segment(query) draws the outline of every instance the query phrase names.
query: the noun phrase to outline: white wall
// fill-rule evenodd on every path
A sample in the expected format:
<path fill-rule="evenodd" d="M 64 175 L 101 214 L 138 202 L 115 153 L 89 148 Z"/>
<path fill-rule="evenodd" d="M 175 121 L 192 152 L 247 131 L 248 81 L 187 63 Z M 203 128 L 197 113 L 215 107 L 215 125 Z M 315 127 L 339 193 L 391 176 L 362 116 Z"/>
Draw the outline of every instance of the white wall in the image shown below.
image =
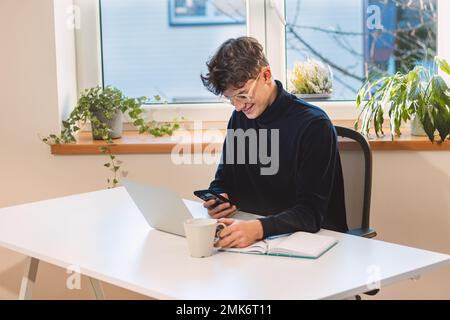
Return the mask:
<path fill-rule="evenodd" d="M 23 203 L 105 188 L 108 173 L 102 166 L 105 158 L 101 156 L 51 156 L 48 147 L 39 141 L 37 135 L 59 130 L 58 79 L 53 8 L 53 0 L 0 0 L 0 36 L 2 43 L 0 54 L 0 111 L 0 134 L 2 141 L 0 160 L 2 182 L 0 186 L 0 208 Z M 380 239 L 450 254 L 450 165 L 450 152 L 375 152 L 374 157 L 374 171 L 372 221 L 379 234 Z M 192 190 L 205 187 L 214 173 L 214 166 L 172 166 L 169 155 L 130 155 L 120 157 L 125 162 L 123 167 L 130 171 L 130 178 L 164 185 L 172 188 L 185 197 L 190 197 Z M 424 276 L 420 282 L 406 281 L 383 289 L 380 298 L 427 298 L 450 299 L 450 271 L 448 268 Z M 92 298 L 85 278 L 82 283 L 82 290 L 70 291 L 64 288 L 67 277 L 65 270 L 46 264 L 41 264 L 35 291 L 35 298 Z M 24 257 L 11 251 L 0 248 L 0 299 L 16 299 L 19 289 Z M 104 288 L 109 298 L 138 298 L 142 296 L 108 285 Z M 70 59 L 62 65 L 70 66 Z"/>

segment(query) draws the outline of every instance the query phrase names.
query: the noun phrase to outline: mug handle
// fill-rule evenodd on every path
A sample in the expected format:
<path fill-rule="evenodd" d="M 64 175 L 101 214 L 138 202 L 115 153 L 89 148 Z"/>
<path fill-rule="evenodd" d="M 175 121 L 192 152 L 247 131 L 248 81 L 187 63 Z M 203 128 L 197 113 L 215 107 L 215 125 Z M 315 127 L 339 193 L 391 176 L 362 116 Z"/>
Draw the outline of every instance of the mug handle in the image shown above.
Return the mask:
<path fill-rule="evenodd" d="M 226 228 L 226 225 L 223 223 L 218 223 L 216 227 L 215 237 L 214 242 L 218 242 L 216 241 L 220 240 L 220 236 L 219 235 L 221 231 L 225 228 Z"/>

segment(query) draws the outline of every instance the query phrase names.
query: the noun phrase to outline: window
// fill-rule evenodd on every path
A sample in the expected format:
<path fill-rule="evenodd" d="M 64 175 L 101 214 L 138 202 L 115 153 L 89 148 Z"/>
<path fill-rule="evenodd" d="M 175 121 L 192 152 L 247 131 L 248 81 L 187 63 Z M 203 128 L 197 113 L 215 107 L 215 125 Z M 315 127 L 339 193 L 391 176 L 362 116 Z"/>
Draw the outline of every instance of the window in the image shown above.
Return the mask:
<path fill-rule="evenodd" d="M 339 1 L 329 0 L 285 0 L 286 20 L 286 64 L 287 74 L 293 67 L 295 62 L 312 58 L 327 63 L 332 69 L 334 77 L 334 87 L 333 100 L 354 100 L 357 92 L 368 76 L 393 74 L 398 71 L 403 72 L 410 70 L 417 64 L 429 65 L 437 53 L 437 0 L 343 0 Z"/>
<path fill-rule="evenodd" d="M 313 102 L 321 107 L 334 119 L 354 119 L 357 115 L 354 102 L 357 91 L 368 76 L 376 74 L 389 74 L 410 69 L 417 64 L 428 64 L 436 53 L 450 61 L 450 48 L 444 34 L 450 23 L 444 14 L 450 10 L 450 1 L 446 0 L 196 0 L 97 0 L 72 0 L 80 7 L 82 28 L 76 30 L 78 90 L 102 84 L 115 86 L 121 89 L 129 96 L 152 96 L 158 94 L 172 105 L 159 107 L 152 105 L 145 110 L 164 121 L 183 116 L 192 120 L 227 121 L 232 107 L 219 103 L 217 98 L 203 88 L 199 75 L 206 70 L 205 63 L 223 41 L 231 37 L 249 35 L 257 38 L 264 47 L 275 77 L 283 82 L 285 87 L 290 88 L 286 77 L 296 61 L 303 61 L 308 57 L 320 60 L 331 65 L 334 76 L 334 92 L 331 99 Z M 444 31 L 438 34 L 437 28 Z"/>
<path fill-rule="evenodd" d="M 184 103 L 217 102 L 217 98 L 207 91 L 203 86 L 200 79 L 200 73 L 206 71 L 206 62 L 221 43 L 230 38 L 247 35 L 246 16 L 246 0 L 170 0 L 166 1 L 134 0 L 101 0 L 100 4 L 103 77 L 103 84 L 118 87 L 128 96 L 149 96 L 160 95 L 162 99 L 170 103 Z"/>

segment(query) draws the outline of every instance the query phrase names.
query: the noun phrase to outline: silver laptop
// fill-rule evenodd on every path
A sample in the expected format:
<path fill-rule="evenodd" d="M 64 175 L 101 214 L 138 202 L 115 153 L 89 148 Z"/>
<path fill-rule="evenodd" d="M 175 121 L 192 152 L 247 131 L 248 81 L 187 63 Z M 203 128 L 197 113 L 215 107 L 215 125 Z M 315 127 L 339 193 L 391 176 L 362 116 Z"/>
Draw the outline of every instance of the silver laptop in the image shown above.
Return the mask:
<path fill-rule="evenodd" d="M 127 180 L 122 180 L 121 182 L 145 218 L 149 225 L 155 229 L 182 236 L 185 236 L 183 224 L 184 221 L 192 218 L 192 215 L 181 199 L 178 194 L 168 189 L 138 183 Z"/>
<path fill-rule="evenodd" d="M 143 215 L 150 226 L 155 229 L 177 235 L 181 236 L 185 236 L 183 221 L 193 218 L 191 212 L 178 194 L 168 189 L 135 182 L 123 179 L 121 182 Z M 259 218 L 260 216 L 239 211 L 233 218 L 240 220 L 250 220 Z M 191 204 L 199 205 L 199 203 L 193 203 Z M 205 216 L 207 216 L 206 209 Z"/>

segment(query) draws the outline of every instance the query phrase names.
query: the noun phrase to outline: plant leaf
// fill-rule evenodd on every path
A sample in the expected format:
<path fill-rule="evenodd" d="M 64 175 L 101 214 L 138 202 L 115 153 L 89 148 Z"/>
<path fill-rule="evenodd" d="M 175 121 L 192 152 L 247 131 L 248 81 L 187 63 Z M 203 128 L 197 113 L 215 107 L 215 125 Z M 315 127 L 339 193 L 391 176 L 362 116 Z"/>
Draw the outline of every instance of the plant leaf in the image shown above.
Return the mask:
<path fill-rule="evenodd" d="M 441 59 L 437 57 L 436 58 L 435 60 L 440 69 L 447 74 L 450 75 L 450 65 L 445 59 Z"/>

